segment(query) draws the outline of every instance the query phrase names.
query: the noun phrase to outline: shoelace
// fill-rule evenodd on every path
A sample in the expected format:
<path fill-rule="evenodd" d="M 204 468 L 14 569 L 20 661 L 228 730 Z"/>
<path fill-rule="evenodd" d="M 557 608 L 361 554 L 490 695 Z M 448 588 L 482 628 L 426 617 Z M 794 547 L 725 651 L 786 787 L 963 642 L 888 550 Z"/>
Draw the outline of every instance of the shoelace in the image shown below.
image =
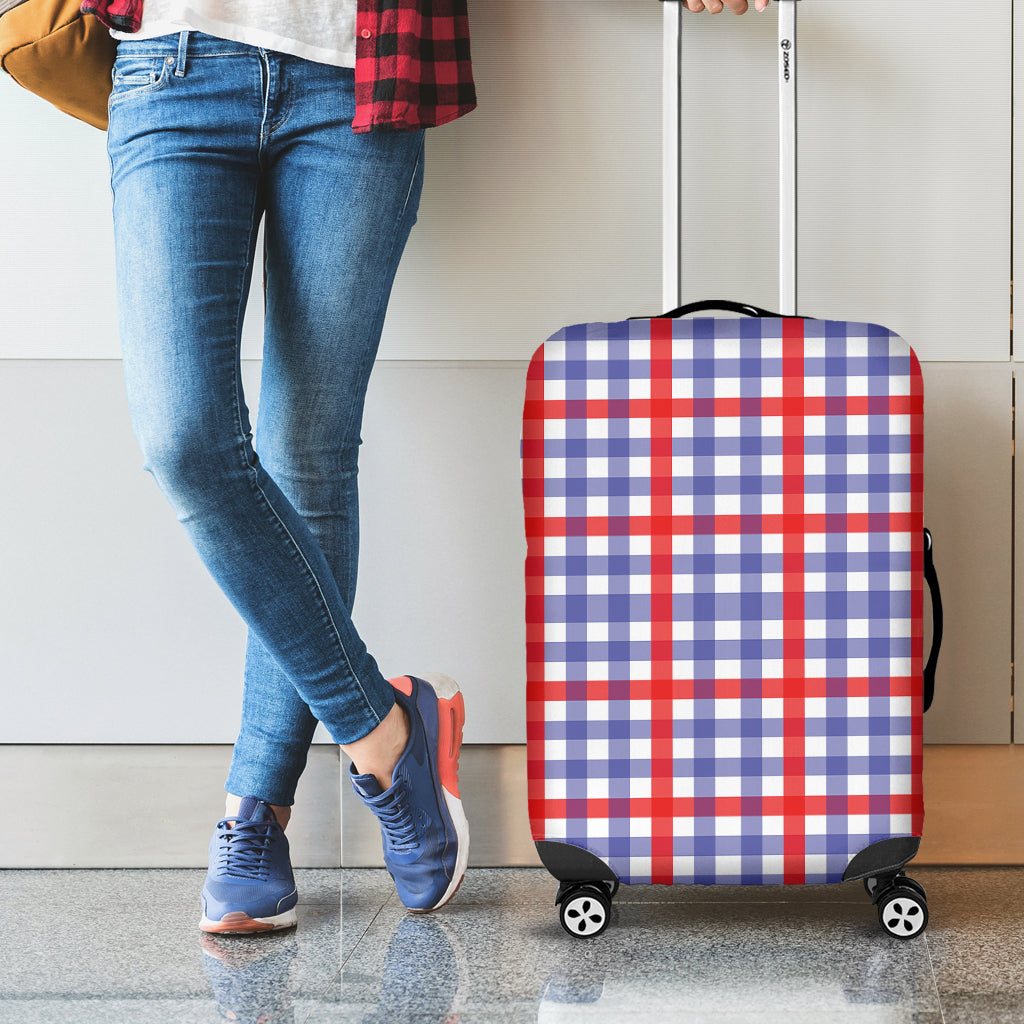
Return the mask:
<path fill-rule="evenodd" d="M 404 782 L 394 788 L 394 792 L 387 803 L 376 805 L 375 810 L 389 844 L 396 853 L 411 852 L 420 846 L 415 822 L 412 817 L 411 808 L 405 799 L 406 789 Z"/>
<path fill-rule="evenodd" d="M 217 823 L 221 842 L 217 868 L 225 873 L 239 878 L 266 881 L 268 876 L 266 862 L 271 840 L 270 833 L 271 826 L 267 822 L 247 821 L 238 821 L 230 828 L 230 819 L 223 819 Z"/>

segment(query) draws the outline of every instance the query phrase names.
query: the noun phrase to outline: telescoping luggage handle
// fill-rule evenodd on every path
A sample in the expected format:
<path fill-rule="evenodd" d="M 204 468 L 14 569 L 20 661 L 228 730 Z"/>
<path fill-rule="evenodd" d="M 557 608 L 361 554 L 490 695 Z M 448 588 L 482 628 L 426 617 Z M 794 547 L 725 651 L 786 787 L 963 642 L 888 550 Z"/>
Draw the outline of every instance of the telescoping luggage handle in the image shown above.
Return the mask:
<path fill-rule="evenodd" d="M 779 231 L 780 308 L 786 316 L 796 316 L 797 298 L 797 0 L 774 0 L 778 5 L 779 185 L 780 204 Z M 681 305 L 680 281 L 682 228 L 680 218 L 681 78 L 682 12 L 687 10 L 681 0 L 663 0 L 663 309 Z"/>

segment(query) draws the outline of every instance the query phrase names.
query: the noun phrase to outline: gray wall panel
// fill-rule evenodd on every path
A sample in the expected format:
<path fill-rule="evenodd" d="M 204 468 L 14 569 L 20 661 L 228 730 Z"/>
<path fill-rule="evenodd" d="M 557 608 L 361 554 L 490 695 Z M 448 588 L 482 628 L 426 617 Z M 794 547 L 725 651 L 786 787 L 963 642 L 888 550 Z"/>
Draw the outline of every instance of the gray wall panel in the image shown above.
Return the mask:
<path fill-rule="evenodd" d="M 1020 126 L 1015 107 L 1012 122 L 1013 129 L 1013 186 L 1016 196 L 1024 195 L 1024 126 Z M 1016 54 L 1024 53 L 1024 1 L 1013 0 L 1012 9 L 1015 16 L 1013 22 L 1013 38 Z M 1017 743 L 1024 743 L 1024 709 L 1022 705 L 1024 686 L 1015 686 L 1015 697 L 1017 710 L 1014 716 L 1014 738 Z M 1024 227 L 1024 204 L 1018 201 L 1014 204 L 1012 222 L 1012 237 L 1019 238 Z M 1015 636 L 1017 640 L 1014 651 L 1021 650 L 1021 603 L 1018 599 L 1016 606 Z M 1023 84 L 1021 78 L 1024 73 L 1023 62 L 1018 58 L 1013 65 L 1014 92 Z M 1016 536 L 1020 537 L 1024 522 L 1021 517 L 1024 504 L 1019 496 L 1017 500 Z M 1016 546 L 1018 572 L 1017 579 L 1024 581 L 1021 543 Z M 1015 360 L 1019 360 L 1023 345 L 1018 331 L 1015 346 Z M 1020 495 L 1020 473 L 1017 473 L 1017 495 Z"/>
<path fill-rule="evenodd" d="M 428 134 L 426 187 L 417 224 L 398 275 L 381 352 L 388 359 L 528 359 L 536 345 L 565 324 L 655 311 L 660 302 L 661 226 L 660 5 L 646 0 L 598 0 L 582 5 L 575 0 L 473 0 L 470 12 L 480 107 L 469 116 Z"/>
<path fill-rule="evenodd" d="M 208 844 L 216 822 L 224 813 L 223 784 L 231 758 L 231 747 L 160 745 L 0 745 L 0 797 L 11 822 L 0 845 L 0 868 L 205 868 Z M 335 747 L 317 747 L 311 754 L 296 794 L 296 808 L 287 830 L 294 867 L 339 867 L 340 863 L 339 750 Z M 199 912 L 199 890 L 197 886 L 194 905 Z"/>
<path fill-rule="evenodd" d="M 646 0 L 596 0 L 583 6 L 573 0 L 476 0 L 471 6 L 474 66 L 481 106 L 469 116 L 427 133 L 425 188 L 419 217 L 398 276 L 380 353 L 387 359 L 527 359 L 535 346 L 565 323 L 653 311 L 660 293 L 660 61 L 661 6 Z M 0 219 L 19 241 L 18 248 L 0 247 L 0 294 L 6 322 L 0 336 L 0 358 L 116 358 L 119 354 L 115 311 L 109 170 L 104 134 L 62 114 L 2 76 L 0 80 L 0 138 L 15 140 L 0 169 Z M 263 331 L 259 273 L 254 278 L 243 340 L 243 357 L 259 358 Z"/>
<path fill-rule="evenodd" d="M 226 742 L 236 734 L 245 631 L 240 619 L 208 575 L 151 476 L 142 471 L 142 458 L 130 426 L 120 361 L 6 361 L 0 364 L 0 474 L 8 497 L 0 513 L 4 586 L 0 587 L 0 654 L 5 712 L 0 718 L 0 742 Z"/>
<path fill-rule="evenodd" d="M 459 680 L 467 701 L 467 738 L 474 742 L 525 743 L 525 545 L 520 477 L 519 438 L 526 369 L 522 363 L 465 365 L 384 363 L 375 368 L 364 424 L 361 460 L 361 537 L 360 578 L 353 620 L 387 676 L 440 670 Z"/>
<path fill-rule="evenodd" d="M 0 868 L 204 868 L 212 828 L 224 810 L 222 786 L 232 751 L 224 745 L 105 745 L 0 745 L 0 801 L 13 826 L 5 830 L 0 849 Z M 315 747 L 298 788 L 288 834 L 294 867 L 381 866 L 380 824 L 360 802 L 340 770 L 337 747 Z M 476 745 L 464 748 L 461 761 L 461 794 L 472 829 L 470 866 L 539 865 L 527 818 L 525 746 Z M 197 912 L 200 879 L 194 882 Z"/>
<path fill-rule="evenodd" d="M 1010 372 L 1009 364 L 924 363 L 923 368 L 925 395 L 925 522 L 934 535 L 936 566 L 942 590 L 945 629 L 937 676 L 935 704 L 925 719 L 925 740 L 932 743 L 1008 743 L 1010 736 L 1010 693 L 1012 564 L 1010 559 L 1012 526 Z M 926 598 L 926 623 L 930 613 Z"/>
<path fill-rule="evenodd" d="M 19 87 L 5 74 L 0 74 L 0 219 L 6 237 L 18 243 L 0 246 L 0 308 L 4 312 L 0 339 L 0 358 L 114 358 L 118 356 L 116 312 L 113 307 L 113 249 L 110 211 L 109 166 L 105 150 L 106 134 L 72 118 Z"/>
<path fill-rule="evenodd" d="M 566 323 L 655 312 L 660 304 L 660 4 L 645 0 L 471 1 L 480 110 L 429 135 L 427 184 L 420 217 L 398 278 L 368 405 L 363 462 L 364 568 L 355 616 L 387 672 L 445 669 L 464 682 L 470 707 L 467 739 L 478 744 L 523 741 L 522 542 L 517 456 L 523 363 L 544 338 Z M 245 628 L 203 569 L 151 477 L 143 474 L 124 402 L 116 327 L 108 174 L 104 134 L 63 115 L 0 76 L 0 220 L 13 244 L 0 247 L 0 473 L 5 482 L 0 610 L 1 742 L 230 742 L 236 730 Z M 935 531 L 948 608 L 939 697 L 926 734 L 934 742 L 1004 742 L 1009 586 L 1008 327 L 1010 5 L 861 3 L 801 4 L 801 310 L 815 315 L 875 321 L 899 331 L 927 361 L 928 521 Z M 689 299 L 721 294 L 772 306 L 777 297 L 774 15 L 684 17 L 684 291 Z M 256 427 L 262 311 L 257 274 L 243 341 L 244 379 Z"/>
<path fill-rule="evenodd" d="M 5 712 L 0 718 L 0 742 L 230 743 L 236 735 L 246 628 L 197 557 L 143 461 L 131 430 L 119 361 L 5 361 L 0 365 L 0 477 L 12 499 L 0 513 L 4 586 L 0 588 L 0 646 Z M 363 435 L 361 505 L 363 552 L 355 620 L 386 674 L 442 670 L 460 679 L 470 708 L 466 737 L 469 742 L 523 742 L 524 716 L 523 534 L 519 477 L 519 428 L 525 371 L 524 364 L 406 364 L 381 362 L 371 379 Z M 258 397 L 261 363 L 243 363 L 243 380 L 259 446 Z"/>
<path fill-rule="evenodd" d="M 936 3 L 860 0 L 856 3 L 800 3 L 798 14 L 799 312 L 815 316 L 882 323 L 904 336 L 924 360 L 992 361 L 1009 357 L 1011 34 L 1011 4 L 973 4 L 968 12 L 953 0 Z M 685 299 L 736 297 L 774 310 L 778 302 L 776 17 L 684 16 L 682 65 L 683 291 Z"/>

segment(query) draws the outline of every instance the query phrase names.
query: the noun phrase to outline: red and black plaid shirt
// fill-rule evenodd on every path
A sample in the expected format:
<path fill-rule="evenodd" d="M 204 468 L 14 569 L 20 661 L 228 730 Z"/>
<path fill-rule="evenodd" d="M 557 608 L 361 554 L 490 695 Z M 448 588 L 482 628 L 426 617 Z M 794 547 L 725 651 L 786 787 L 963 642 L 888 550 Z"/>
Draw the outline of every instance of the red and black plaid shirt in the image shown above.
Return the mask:
<path fill-rule="evenodd" d="M 358 0 L 356 28 L 355 113 L 352 126 L 355 133 L 393 130 L 408 131 L 441 125 L 460 117 L 477 106 L 470 56 L 469 25 L 466 0 Z M 138 32 L 141 23 L 143 0 L 83 0 L 81 12 L 95 14 L 104 25 L 126 32 Z"/>

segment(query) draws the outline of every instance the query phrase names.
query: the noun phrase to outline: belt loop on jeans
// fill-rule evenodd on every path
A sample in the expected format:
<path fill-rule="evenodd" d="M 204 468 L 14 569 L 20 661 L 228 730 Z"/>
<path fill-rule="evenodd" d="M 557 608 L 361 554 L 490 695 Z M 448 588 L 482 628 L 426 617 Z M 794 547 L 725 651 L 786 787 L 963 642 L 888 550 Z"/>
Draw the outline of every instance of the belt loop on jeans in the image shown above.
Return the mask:
<path fill-rule="evenodd" d="M 174 73 L 178 77 L 185 77 L 185 72 L 187 45 L 189 34 L 189 30 L 183 30 L 180 34 L 177 64 Z"/>

